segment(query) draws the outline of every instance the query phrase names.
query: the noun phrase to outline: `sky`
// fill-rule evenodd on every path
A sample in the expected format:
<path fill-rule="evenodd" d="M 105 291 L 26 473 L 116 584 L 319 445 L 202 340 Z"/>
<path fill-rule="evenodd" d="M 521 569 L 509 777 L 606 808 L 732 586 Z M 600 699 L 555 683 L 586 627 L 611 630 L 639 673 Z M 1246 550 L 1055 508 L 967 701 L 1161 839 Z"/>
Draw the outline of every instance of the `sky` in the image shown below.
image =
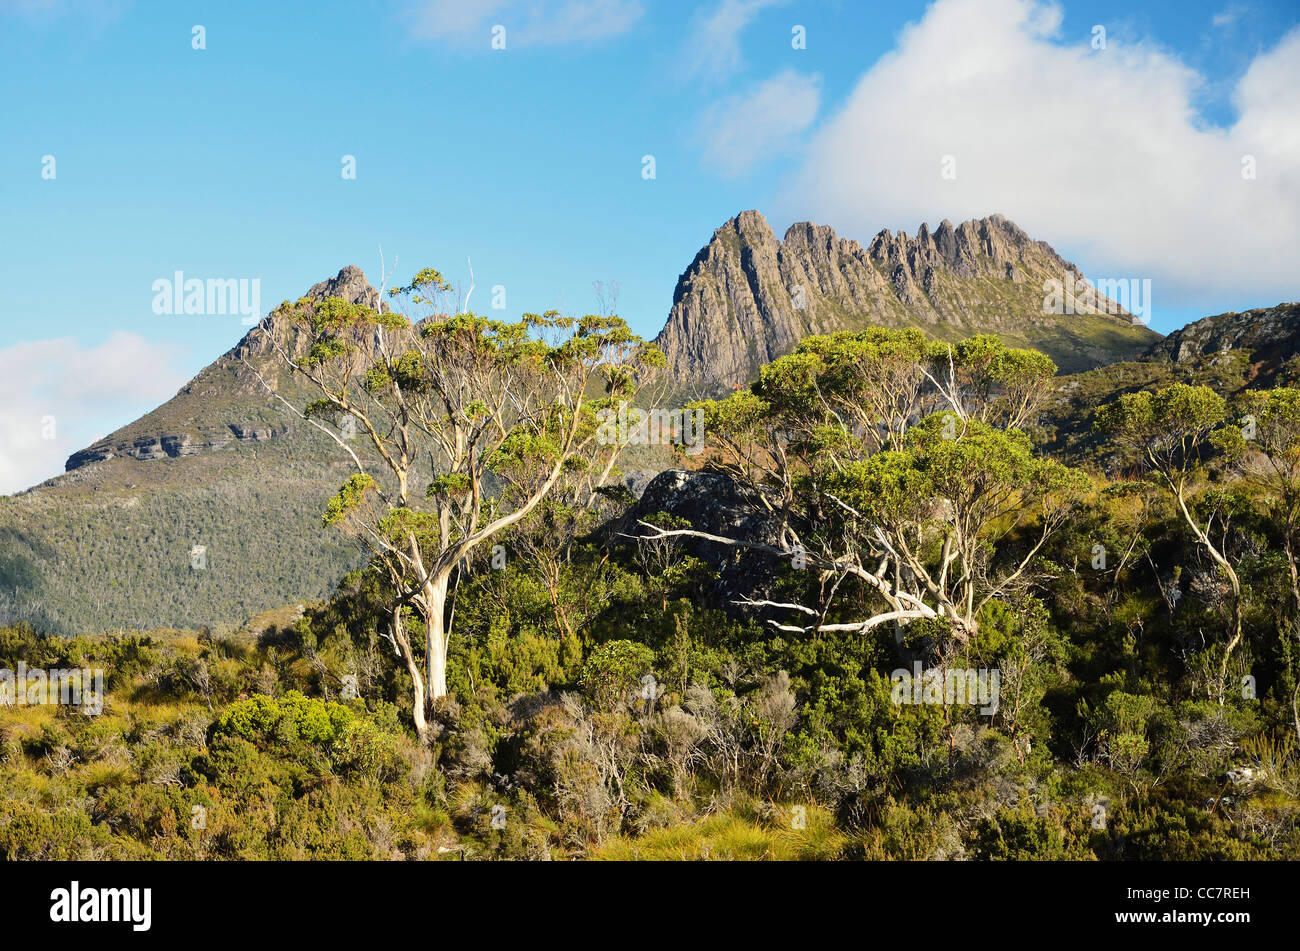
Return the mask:
<path fill-rule="evenodd" d="M 1300 299 L 1300 4 L 1296 0 L 1130 1 L 944 0 L 893 3 L 779 0 L 369 0 L 311 3 L 0 0 L 0 492 L 15 492 L 61 472 L 67 456 L 164 401 L 248 331 L 249 313 L 178 313 L 160 280 L 238 281 L 256 317 L 352 263 L 378 285 L 382 252 L 392 286 L 430 265 L 473 291 L 470 308 L 502 318 L 554 308 L 576 315 L 598 309 L 593 281 L 618 282 L 618 312 L 647 339 L 664 325 L 676 280 L 716 228 L 743 209 L 760 209 L 780 236 L 793 221 L 813 220 L 865 244 L 882 228 L 914 234 L 920 224 L 1002 213 L 1096 278 L 1151 279 L 1152 327 L 1165 333 L 1201 316 Z"/>

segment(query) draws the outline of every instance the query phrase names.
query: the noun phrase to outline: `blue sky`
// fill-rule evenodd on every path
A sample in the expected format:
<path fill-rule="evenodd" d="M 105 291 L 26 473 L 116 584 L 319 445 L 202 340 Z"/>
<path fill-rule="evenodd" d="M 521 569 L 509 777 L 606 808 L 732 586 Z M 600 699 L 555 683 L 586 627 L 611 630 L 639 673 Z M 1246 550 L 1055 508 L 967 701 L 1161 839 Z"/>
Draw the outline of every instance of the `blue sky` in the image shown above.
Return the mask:
<path fill-rule="evenodd" d="M 935 4 L 713 0 L 699 5 L 648 0 L 509 0 L 284 4 L 0 0 L 1 243 L 0 491 L 12 491 L 59 472 L 66 455 L 155 405 L 247 331 L 237 316 L 155 315 L 152 283 L 181 269 L 188 277 L 260 279 L 262 312 L 352 263 L 376 281 L 381 242 L 399 281 L 426 265 L 467 283 L 472 258 L 475 310 L 488 310 L 493 286 L 506 288 L 506 312 L 594 309 L 593 280 L 619 281 L 619 311 L 647 338 L 664 324 L 676 279 L 717 226 L 742 209 L 759 208 L 778 232 L 809 217 L 865 244 L 877 230 L 1003 212 L 1094 276 L 1153 278 L 1155 328 L 1165 332 L 1200 315 L 1294 300 L 1300 141 L 1298 6 L 1291 2 L 1036 3 L 1031 0 L 939 0 Z M 958 181 L 939 182 L 939 155 L 957 155 Z M 1243 182 L 1239 159 L 1258 155 L 1258 178 Z M 492 26 L 505 26 L 505 49 L 492 49 Z M 356 179 L 341 176 L 344 155 L 355 156 Z M 792 48 L 793 27 L 805 28 L 806 49 Z M 644 179 L 642 156 L 654 155 L 655 178 Z M 206 49 L 193 49 L 193 26 L 203 26 Z M 44 156 L 54 156 L 55 177 L 42 177 Z"/>

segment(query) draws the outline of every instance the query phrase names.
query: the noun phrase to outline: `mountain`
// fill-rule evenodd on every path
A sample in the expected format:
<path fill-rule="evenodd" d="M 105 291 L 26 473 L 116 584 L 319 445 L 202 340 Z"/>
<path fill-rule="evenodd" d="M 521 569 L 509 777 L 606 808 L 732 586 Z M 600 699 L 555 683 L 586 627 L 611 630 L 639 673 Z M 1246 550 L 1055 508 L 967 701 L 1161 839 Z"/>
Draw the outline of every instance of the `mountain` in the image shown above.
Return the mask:
<path fill-rule="evenodd" d="M 66 473 L 18 495 L 0 498 L 0 622 L 27 621 L 44 630 L 69 633 L 121 628 L 230 628 L 263 611 L 325 596 L 343 574 L 363 563 L 361 551 L 319 522 L 324 503 L 352 470 L 332 442 L 269 395 L 261 379 L 296 406 L 310 395 L 272 360 L 267 343 L 270 315 L 160 407 L 69 457 Z M 1206 319 L 1164 339 L 1122 315 L 1044 315 L 1044 281 L 1078 279 L 1078 269 L 1001 217 L 921 229 L 915 237 L 881 232 L 866 249 L 812 223 L 794 225 L 779 242 L 758 212 L 744 212 L 719 229 L 679 280 L 671 313 L 658 339 L 673 364 L 676 396 L 712 395 L 754 378 L 761 363 L 787 352 L 806 334 L 868 325 L 919 326 L 943 340 L 991 330 L 1018 344 L 1042 347 L 1067 371 L 1123 361 L 1064 381 L 1057 419 L 1062 433 L 1082 434 L 1095 397 L 1178 372 L 1178 361 L 1227 347 L 1258 347 L 1270 361 L 1294 354 L 1296 305 Z M 348 267 L 306 292 L 315 300 L 331 296 L 382 307 L 360 268 Z M 631 447 L 624 473 L 638 488 L 671 463 L 658 447 Z M 798 308 L 791 288 L 801 288 Z"/>
<path fill-rule="evenodd" d="M 266 318 L 230 351 L 205 368 L 173 398 L 150 413 L 69 457 L 64 468 L 70 472 L 92 463 L 127 457 L 144 461 L 220 452 L 240 442 L 254 444 L 279 439 L 289 432 L 289 419 L 280 403 L 269 401 L 262 383 L 244 361 L 252 362 L 271 384 L 293 388 L 292 375 L 279 373 L 270 361 L 265 336 L 271 317 Z M 361 269 L 348 265 L 336 277 L 314 285 L 304 296 L 319 301 L 333 296 L 377 308 L 380 294 L 367 281 Z"/>
<path fill-rule="evenodd" d="M 68 458 L 65 474 L 18 495 L 0 499 L 0 621 L 24 620 L 59 633 L 117 628 L 228 627 L 271 607 L 327 595 L 341 575 L 362 563 L 361 554 L 336 531 L 326 531 L 319 522 L 324 503 L 351 471 L 331 441 L 268 395 L 258 375 L 297 406 L 304 402 L 300 384 L 274 364 L 267 342 L 269 315 L 233 348 L 204 369 L 168 402 Z M 380 297 L 359 268 L 348 267 L 306 292 L 314 300 L 335 296 L 377 307 Z"/>
<path fill-rule="evenodd" d="M 1084 276 L 1077 267 L 1000 215 L 953 224 L 945 219 L 932 234 L 924 223 L 915 236 L 883 230 L 865 247 L 837 236 L 831 228 L 806 222 L 793 224 L 779 241 L 760 212 L 746 210 L 720 227 L 678 280 L 668 321 L 656 341 L 669 358 L 678 397 L 713 396 L 754 379 L 763 364 L 790 351 L 806 335 L 867 327 L 920 327 L 939 339 L 958 339 L 978 332 L 995 332 L 1014 345 L 1035 347 L 1049 354 L 1066 373 L 1142 356 L 1160 337 L 1103 295 L 1096 298 L 1102 313 L 1044 313 L 1045 282 L 1053 280 L 1070 288 Z"/>

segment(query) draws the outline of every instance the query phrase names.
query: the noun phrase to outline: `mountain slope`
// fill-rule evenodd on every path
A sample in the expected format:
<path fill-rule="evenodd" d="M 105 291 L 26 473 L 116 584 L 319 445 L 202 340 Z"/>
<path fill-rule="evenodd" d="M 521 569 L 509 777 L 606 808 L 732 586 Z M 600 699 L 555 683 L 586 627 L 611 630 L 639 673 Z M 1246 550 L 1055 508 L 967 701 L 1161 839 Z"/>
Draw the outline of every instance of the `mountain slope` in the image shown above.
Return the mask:
<path fill-rule="evenodd" d="M 362 563 L 362 554 L 338 533 L 320 527 L 322 505 L 352 470 L 335 445 L 269 395 L 251 364 L 276 391 L 298 406 L 310 396 L 291 375 L 279 371 L 266 348 L 267 318 L 163 405 L 68 458 L 67 473 L 14 497 L 0 498 L 0 621 L 24 620 L 56 633 L 122 628 L 231 627 L 264 610 L 326 595 L 341 575 Z M 679 280 L 672 313 L 658 339 L 674 364 L 676 396 L 712 395 L 753 378 L 761 364 L 788 351 L 806 334 L 868 325 L 919 326 L 943 340 L 991 330 L 1020 345 L 1040 345 L 1064 368 L 1088 367 L 1144 354 L 1160 337 L 1123 317 L 1043 315 L 1043 281 L 1078 277 L 1077 269 L 1000 217 L 920 231 L 915 238 L 883 232 L 866 249 L 811 224 L 794 225 L 779 242 L 757 212 L 744 212 L 719 230 Z M 379 296 L 358 268 L 349 267 L 307 291 L 316 300 L 335 295 L 376 307 Z M 636 447 L 624 466 L 640 484 L 670 462 L 645 454 L 659 447 Z M 1187 347 L 1215 347 L 1228 331 L 1211 331 L 1202 344 L 1199 331 L 1159 344 L 1177 360 Z M 1250 312 L 1271 328 L 1294 325 L 1294 304 L 1288 312 Z M 1088 408 L 1068 405 L 1062 433 L 1085 416 Z M 802 307 L 796 309 L 790 288 L 803 286 Z M 1161 374 L 1146 362 L 1134 378 Z M 1228 320 L 1235 340 L 1251 333 Z"/>
<path fill-rule="evenodd" d="M 1271 307 L 1205 317 L 1169 334 L 1138 360 L 1120 362 L 1059 379 L 1054 399 L 1046 406 L 1042 421 L 1045 449 L 1053 455 L 1072 464 L 1086 464 L 1109 471 L 1114 460 L 1108 456 L 1107 444 L 1092 428 L 1097 408 L 1112 402 L 1125 393 L 1157 389 L 1176 383 L 1208 386 L 1227 398 L 1246 389 L 1300 385 L 1300 303 L 1282 303 Z"/>
<path fill-rule="evenodd" d="M 832 229 L 805 222 L 792 225 L 779 241 L 759 211 L 745 211 L 720 227 L 678 281 L 668 322 L 656 341 L 669 357 L 679 397 L 713 396 L 754 379 L 760 366 L 790 351 L 805 335 L 870 326 L 919 327 L 941 339 L 956 339 L 980 332 L 996 332 L 1015 345 L 1037 347 L 1050 355 L 1066 373 L 1140 356 L 1161 338 L 1107 299 L 1098 299 L 1110 314 L 1044 314 L 1044 282 L 1081 280 L 1082 273 L 1045 243 L 1033 240 L 1011 222 L 998 215 L 954 225 L 945 220 L 932 234 L 923 223 L 915 237 L 882 230 L 866 248 L 837 236 Z"/>
<path fill-rule="evenodd" d="M 0 499 L 0 620 L 24 620 L 59 633 L 119 628 L 228 627 L 258 612 L 296 600 L 325 596 L 342 574 L 361 563 L 361 553 L 336 532 L 323 529 L 319 521 L 326 499 L 350 473 L 350 464 L 324 435 L 296 418 L 270 396 L 249 363 L 296 406 L 304 401 L 298 382 L 275 367 L 265 342 L 270 316 L 163 405 L 69 458 L 66 473 L 14 497 Z M 375 306 L 379 297 L 358 268 L 349 267 L 307 291 L 315 299 L 338 296 Z"/>
<path fill-rule="evenodd" d="M 301 396 L 291 374 L 281 372 L 270 359 L 265 336 L 270 317 L 251 330 L 235 347 L 208 366 L 166 403 L 72 456 L 64 466 L 69 472 L 91 463 L 128 458 L 145 461 L 218 453 L 241 443 L 253 446 L 282 438 L 289 432 L 291 419 L 281 403 L 269 398 L 251 363 L 275 389 Z M 367 282 L 361 269 L 348 265 L 334 278 L 315 284 L 304 296 L 318 301 L 333 296 L 374 307 L 379 305 L 379 293 Z"/>

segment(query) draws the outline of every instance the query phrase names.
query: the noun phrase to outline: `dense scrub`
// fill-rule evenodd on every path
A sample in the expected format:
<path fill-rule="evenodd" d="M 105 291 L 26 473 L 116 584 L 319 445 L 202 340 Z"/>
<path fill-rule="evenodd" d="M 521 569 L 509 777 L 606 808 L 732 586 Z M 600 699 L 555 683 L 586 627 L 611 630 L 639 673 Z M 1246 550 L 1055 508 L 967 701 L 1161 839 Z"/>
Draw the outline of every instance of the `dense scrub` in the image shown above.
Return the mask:
<path fill-rule="evenodd" d="M 728 548 L 687 535 L 679 515 L 627 511 L 632 499 L 605 491 L 589 507 L 550 499 L 458 567 L 448 597 L 453 624 L 445 696 L 431 702 L 425 743 L 411 727 L 412 683 L 389 626 L 392 574 L 373 567 L 348 575 L 332 597 L 269 626 L 232 635 L 175 631 L 62 639 L 19 627 L 0 629 L 0 668 L 102 667 L 109 695 L 98 717 L 64 706 L 0 706 L 0 858 L 485 858 L 1250 859 L 1300 857 L 1300 390 L 1233 393 L 1176 382 L 1153 393 L 1138 387 L 1102 408 L 1092 434 L 1118 479 L 1047 463 L 1026 425 L 1051 365 L 978 337 L 956 352 L 952 388 L 985 392 L 979 420 L 941 410 L 916 423 L 914 368 L 935 355 L 919 336 L 875 333 L 815 339 L 766 371 L 759 386 L 707 407 L 713 429 L 738 452 L 704 463 L 782 501 L 762 572 L 727 576 Z M 895 671 L 918 667 L 998 673 L 995 704 L 900 692 Z M 858 397 L 861 387 L 899 394 L 890 431 Z M 423 621 L 409 608 L 399 617 L 416 643 Z M 768 586 L 752 601 L 737 584 L 763 576 Z M 970 529 L 950 544 L 942 533 L 958 518 Z M 774 445 L 765 476 L 752 447 Z M 835 428 L 860 409 L 864 426 Z"/>
<path fill-rule="evenodd" d="M 1201 636 L 1216 609 L 1212 589 L 1198 584 L 1175 611 L 1136 576 L 1117 587 L 1098 572 L 1067 568 L 1068 555 L 1120 526 L 1122 502 L 1101 493 L 1053 554 L 1062 566 L 1049 591 L 990 611 L 962 663 L 1003 669 L 1003 702 L 992 718 L 971 707 L 895 704 L 888 673 L 897 663 L 892 632 L 829 633 L 798 640 L 700 603 L 708 566 L 688 563 L 673 583 L 648 573 L 632 548 L 588 540 L 571 547 L 559 573 L 571 630 L 561 634 L 548 588 L 524 562 L 467 574 L 458 587 L 451 697 L 437 711 L 433 745 L 418 745 L 400 707 L 409 690 L 370 609 L 377 580 L 358 572 L 333 600 L 255 638 L 166 631 L 123 637 L 53 639 L 16 627 L 0 633 L 0 667 L 101 666 L 108 676 L 106 710 L 96 717 L 54 705 L 0 707 L 0 855 L 9 858 L 881 858 L 1268 858 L 1300 856 L 1300 789 L 1289 704 L 1295 669 L 1294 649 L 1265 635 L 1250 647 L 1260 699 L 1230 696 L 1222 706 L 1198 688 Z M 1250 575 L 1260 632 L 1268 626 L 1268 598 L 1282 596 L 1264 558 Z M 1198 576 L 1206 571 L 1169 523 L 1150 542 Z M 1234 785 L 1228 773 L 1253 768 L 1252 781 Z"/>

